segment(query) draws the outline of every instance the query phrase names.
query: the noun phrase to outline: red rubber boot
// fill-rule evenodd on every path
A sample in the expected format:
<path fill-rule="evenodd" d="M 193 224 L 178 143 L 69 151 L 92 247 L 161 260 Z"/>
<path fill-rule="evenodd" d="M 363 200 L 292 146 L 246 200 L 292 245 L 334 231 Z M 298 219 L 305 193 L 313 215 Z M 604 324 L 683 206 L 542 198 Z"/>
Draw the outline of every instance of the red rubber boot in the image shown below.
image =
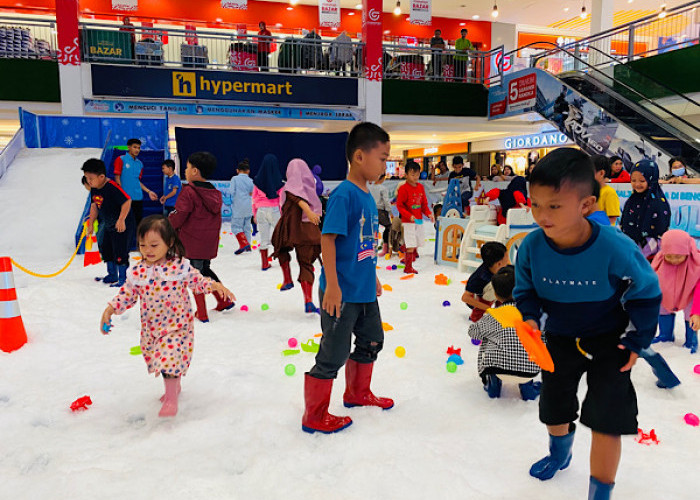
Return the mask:
<path fill-rule="evenodd" d="M 217 305 L 215 309 L 217 311 L 221 311 L 228 310 L 234 307 L 235 303 L 221 294 L 214 292 L 213 296 L 214 295 L 217 301 Z"/>
<path fill-rule="evenodd" d="M 370 391 L 370 386 L 373 368 L 373 363 L 358 363 L 350 358 L 346 364 L 346 390 L 343 397 L 344 402 L 344 406 L 349 408 L 357 406 L 377 406 L 385 410 L 392 408 L 395 402 L 389 398 L 377 397 Z"/>
<path fill-rule="evenodd" d="M 405 258 L 405 266 L 404 273 L 409 274 L 418 274 L 418 273 L 413 267 L 413 263 L 415 260 L 415 253 L 413 252 L 407 252 Z"/>
<path fill-rule="evenodd" d="M 305 313 L 315 313 L 320 314 L 319 310 L 313 303 L 312 296 L 313 298 L 313 291 L 312 293 L 313 284 L 309 282 L 305 281 L 300 282 L 304 297 L 305 309 Z"/>
<path fill-rule="evenodd" d="M 239 244 L 239 248 L 234 253 L 235 255 L 239 255 L 244 252 L 248 252 L 251 251 L 251 247 L 248 241 L 244 232 L 240 232 L 235 235 L 237 240 Z"/>
<path fill-rule="evenodd" d="M 294 284 L 292 280 L 290 266 L 289 262 L 283 262 L 285 263 L 279 262 L 283 272 L 283 283 L 279 291 L 285 291 L 290 289 L 294 287 Z"/>
<path fill-rule="evenodd" d="M 269 263 L 268 250 L 266 249 L 262 249 L 260 250 L 262 265 L 262 271 L 265 271 L 271 268 L 270 261 Z"/>
<path fill-rule="evenodd" d="M 328 434 L 340 431 L 353 423 L 350 417 L 340 417 L 329 414 L 328 409 L 333 383 L 333 379 L 318 379 L 313 377 L 306 373 L 304 387 L 305 411 L 302 420 L 302 430 L 309 433 L 319 432 Z"/>
<path fill-rule="evenodd" d="M 206 305 L 205 294 L 197 293 L 194 294 L 195 302 L 197 307 L 196 311 L 194 315 L 200 322 L 205 323 L 209 321 Z"/>

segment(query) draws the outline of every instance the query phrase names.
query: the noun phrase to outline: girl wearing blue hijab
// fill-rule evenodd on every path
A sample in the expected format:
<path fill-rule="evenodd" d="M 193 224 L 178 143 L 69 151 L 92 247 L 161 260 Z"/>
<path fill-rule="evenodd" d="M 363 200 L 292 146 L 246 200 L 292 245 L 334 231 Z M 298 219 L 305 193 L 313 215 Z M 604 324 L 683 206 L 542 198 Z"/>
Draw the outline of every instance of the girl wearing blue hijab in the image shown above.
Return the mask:
<path fill-rule="evenodd" d="M 272 232 L 280 218 L 280 192 L 284 185 L 276 156 L 268 153 L 263 159 L 261 167 L 253 180 L 254 186 L 252 196 L 253 217 L 257 224 L 260 235 L 260 251 L 263 271 L 270 268 L 268 249 L 271 243 Z"/>
<path fill-rule="evenodd" d="M 641 248 L 644 255 L 649 259 L 658 252 L 661 237 L 669 228 L 671 216 L 670 206 L 659 184 L 659 172 L 658 165 L 652 160 L 645 159 L 636 163 L 631 173 L 632 194 L 625 204 L 623 209 L 620 229 L 631 238 Z"/>

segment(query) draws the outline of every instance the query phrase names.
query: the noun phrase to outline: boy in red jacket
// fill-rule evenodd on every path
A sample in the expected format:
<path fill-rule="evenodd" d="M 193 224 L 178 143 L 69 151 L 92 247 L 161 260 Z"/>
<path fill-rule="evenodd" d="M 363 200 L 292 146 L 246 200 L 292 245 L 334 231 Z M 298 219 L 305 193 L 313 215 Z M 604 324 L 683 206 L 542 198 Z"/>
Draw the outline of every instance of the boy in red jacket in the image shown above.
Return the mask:
<path fill-rule="evenodd" d="M 434 223 L 435 221 L 433 214 L 428 205 L 427 198 L 423 185 L 418 183 L 420 172 L 420 167 L 415 161 L 409 161 L 405 167 L 406 181 L 398 190 L 396 204 L 403 225 L 405 246 L 406 246 L 405 265 L 404 273 L 419 274 L 413 267 L 416 249 L 422 246 L 425 238 L 422 223 L 423 213 Z"/>
<path fill-rule="evenodd" d="M 216 159 L 210 152 L 196 152 L 188 158 L 185 176 L 188 183 L 184 185 L 175 205 L 175 210 L 169 215 L 169 220 L 185 247 L 185 253 L 192 266 L 196 268 L 205 276 L 219 282 L 219 277 L 210 269 L 210 263 L 217 255 L 221 225 L 222 194 L 207 179 L 216 169 L 217 164 Z M 204 294 L 195 294 L 196 310 L 195 317 L 202 322 L 209 322 Z M 217 301 L 216 311 L 231 309 L 235 304 L 223 295 L 215 293 Z"/>

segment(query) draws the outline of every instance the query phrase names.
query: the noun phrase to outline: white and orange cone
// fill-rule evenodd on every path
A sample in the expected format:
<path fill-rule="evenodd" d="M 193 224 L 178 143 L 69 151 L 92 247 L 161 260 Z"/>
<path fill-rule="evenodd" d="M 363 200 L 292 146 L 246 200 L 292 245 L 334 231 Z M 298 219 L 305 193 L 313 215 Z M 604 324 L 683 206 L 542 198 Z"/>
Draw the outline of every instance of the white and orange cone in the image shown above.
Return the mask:
<path fill-rule="evenodd" d="M 11 259 L 8 257 L 0 257 L 0 349 L 5 352 L 11 352 L 20 348 L 27 342 L 27 336 L 20 313 L 13 276 Z"/>

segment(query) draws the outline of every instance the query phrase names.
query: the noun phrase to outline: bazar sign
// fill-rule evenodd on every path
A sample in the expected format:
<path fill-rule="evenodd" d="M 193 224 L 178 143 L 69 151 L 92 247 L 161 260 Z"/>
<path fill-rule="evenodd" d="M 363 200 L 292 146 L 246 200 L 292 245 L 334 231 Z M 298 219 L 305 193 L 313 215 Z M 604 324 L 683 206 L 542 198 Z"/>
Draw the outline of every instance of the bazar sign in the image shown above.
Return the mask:
<path fill-rule="evenodd" d="M 513 149 L 533 148 L 557 146 L 571 143 L 570 139 L 563 133 L 555 131 L 536 134 L 511 137 L 504 139 L 504 149 L 508 150 Z"/>
<path fill-rule="evenodd" d="M 309 77 L 268 73 L 194 70 L 190 71 L 158 68 L 144 68 L 104 65 L 91 65 L 93 95 L 99 96 L 112 96 L 141 98 L 273 102 L 284 103 L 358 106 L 358 84 L 356 79 L 324 77 Z"/>

